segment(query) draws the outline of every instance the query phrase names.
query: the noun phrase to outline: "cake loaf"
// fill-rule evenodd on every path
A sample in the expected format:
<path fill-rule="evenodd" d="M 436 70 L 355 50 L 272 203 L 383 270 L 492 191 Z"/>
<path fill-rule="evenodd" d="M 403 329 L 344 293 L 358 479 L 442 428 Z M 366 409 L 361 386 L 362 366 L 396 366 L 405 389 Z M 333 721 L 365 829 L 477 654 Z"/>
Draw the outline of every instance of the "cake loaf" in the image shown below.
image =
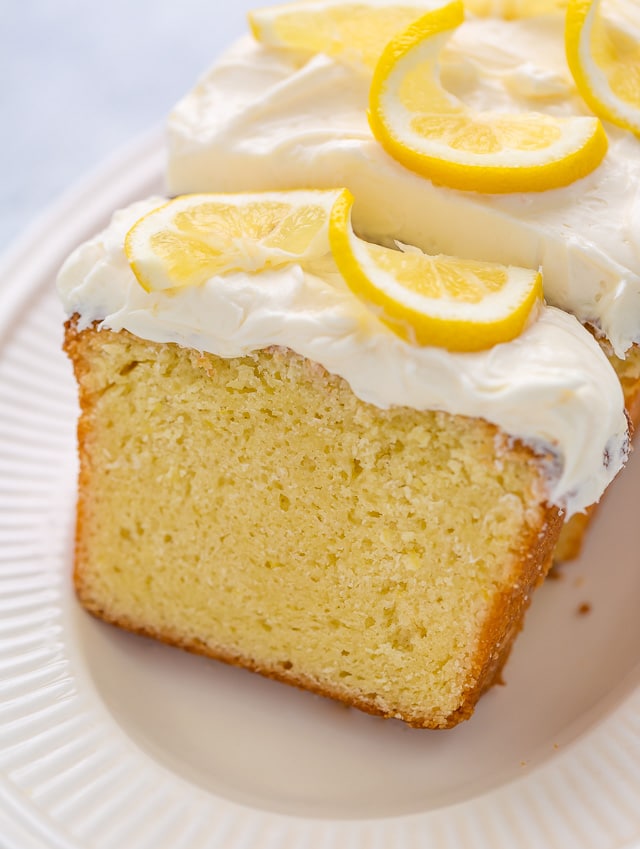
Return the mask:
<path fill-rule="evenodd" d="M 415 173 L 390 156 L 374 138 L 367 117 L 372 71 L 331 54 L 334 44 L 323 54 L 319 34 L 308 37 L 313 49 L 290 49 L 269 44 L 270 29 L 261 43 L 248 35 L 231 48 L 175 107 L 168 122 L 169 157 L 166 181 L 171 192 L 260 190 L 345 184 L 355 196 L 354 225 L 367 239 L 388 244 L 395 240 L 416 245 L 430 253 L 442 253 L 543 269 L 546 301 L 576 315 L 597 337 L 615 369 L 621 374 L 627 409 L 635 425 L 640 424 L 640 250 L 638 219 L 640 204 L 640 142 L 633 132 L 606 124 L 609 150 L 601 165 L 585 178 L 553 191 L 496 194 L 455 190 Z M 448 91 L 479 111 L 530 112 L 567 117 L 589 113 L 577 90 L 565 57 L 563 2 L 546 4 L 547 14 L 530 14 L 527 8 L 545 8 L 545 4 L 487 4 L 472 2 L 463 25 L 452 34 L 440 58 L 441 80 Z M 606 5 L 612 29 L 625 43 L 640 40 L 639 4 L 624 0 Z M 554 557 L 564 561 L 578 555 L 588 515 L 581 513 L 565 528 Z M 472 11 L 505 8 L 512 19 L 473 16 Z"/>

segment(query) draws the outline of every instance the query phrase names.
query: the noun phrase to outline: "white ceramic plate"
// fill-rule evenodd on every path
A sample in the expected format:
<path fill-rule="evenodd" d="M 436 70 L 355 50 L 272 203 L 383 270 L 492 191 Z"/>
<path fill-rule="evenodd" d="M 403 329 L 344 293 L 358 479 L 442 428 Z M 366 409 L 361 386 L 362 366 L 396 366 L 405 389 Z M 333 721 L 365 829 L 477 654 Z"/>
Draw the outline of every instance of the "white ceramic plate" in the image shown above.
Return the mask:
<path fill-rule="evenodd" d="M 412 731 L 397 722 L 380 720 L 239 670 L 129 635 L 90 618 L 75 603 L 70 582 L 75 486 L 75 390 L 68 364 L 60 349 L 63 317 L 54 292 L 54 276 L 62 259 L 76 244 L 106 223 L 112 209 L 161 189 L 162 146 L 154 136 L 128 150 L 47 215 L 5 261 L 0 285 L 0 848 L 7 849 L 401 849 L 629 849 L 640 846 L 640 526 L 636 513 L 640 463 L 633 463 L 611 491 L 591 530 L 585 555 L 539 591 L 505 672 L 506 685 L 488 693 L 471 721 L 447 732 Z"/>

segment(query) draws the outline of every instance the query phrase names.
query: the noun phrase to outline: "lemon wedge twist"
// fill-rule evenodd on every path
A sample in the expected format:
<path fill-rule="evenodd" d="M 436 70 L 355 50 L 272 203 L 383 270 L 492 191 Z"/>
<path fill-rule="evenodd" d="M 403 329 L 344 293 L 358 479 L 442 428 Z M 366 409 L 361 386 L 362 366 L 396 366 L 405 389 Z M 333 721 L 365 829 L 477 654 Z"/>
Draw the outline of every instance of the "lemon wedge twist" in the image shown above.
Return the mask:
<path fill-rule="evenodd" d="M 473 111 L 442 87 L 439 77 L 438 56 L 445 42 L 465 18 L 462 0 L 455 1 L 426 14 L 389 42 L 376 66 L 370 91 L 369 122 L 374 136 L 390 155 L 406 167 L 440 184 L 463 190 L 495 193 L 541 191 L 567 185 L 591 172 L 599 165 L 607 150 L 607 138 L 600 121 L 591 117 L 560 118 L 536 113 L 502 113 Z"/>
<path fill-rule="evenodd" d="M 346 283 L 357 296 L 366 303 L 391 330 L 412 344 L 440 346 L 454 351 L 478 351 L 512 339 L 519 335 L 543 300 L 541 273 L 531 270 L 445 256 L 427 256 L 417 249 L 393 250 L 363 241 L 355 235 L 351 225 L 352 196 L 346 189 L 336 201 L 330 216 L 329 237 L 334 259 Z"/>

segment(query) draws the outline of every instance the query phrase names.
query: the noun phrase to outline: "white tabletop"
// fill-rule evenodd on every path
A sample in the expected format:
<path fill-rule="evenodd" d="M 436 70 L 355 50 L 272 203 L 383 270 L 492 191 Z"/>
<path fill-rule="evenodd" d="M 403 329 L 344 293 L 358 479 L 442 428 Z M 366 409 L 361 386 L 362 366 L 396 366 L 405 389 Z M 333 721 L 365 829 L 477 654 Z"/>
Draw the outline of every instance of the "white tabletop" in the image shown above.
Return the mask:
<path fill-rule="evenodd" d="M 219 0 L 59 0 L 0 0 L 0 162 L 4 165 L 0 195 L 0 254 L 62 192 L 121 146 L 153 126 L 161 126 L 170 108 L 230 41 L 244 31 L 246 10 L 262 3 L 240 0 L 230 3 Z"/>

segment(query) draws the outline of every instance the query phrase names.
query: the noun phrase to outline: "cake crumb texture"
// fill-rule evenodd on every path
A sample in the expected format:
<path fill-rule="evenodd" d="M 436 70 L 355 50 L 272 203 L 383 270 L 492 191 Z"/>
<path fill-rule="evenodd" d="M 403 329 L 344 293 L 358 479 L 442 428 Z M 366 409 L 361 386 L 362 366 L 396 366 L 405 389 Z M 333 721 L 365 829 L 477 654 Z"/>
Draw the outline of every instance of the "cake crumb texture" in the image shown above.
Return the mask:
<path fill-rule="evenodd" d="M 65 346 L 77 374 L 82 412 L 79 423 L 80 468 L 75 583 L 80 600 L 89 611 L 118 625 L 341 700 L 372 713 L 400 718 L 418 727 L 448 727 L 470 716 L 480 694 L 498 678 L 532 591 L 548 569 L 562 520 L 560 511 L 546 503 L 545 460 L 482 420 L 403 408 L 381 409 L 359 400 L 342 379 L 286 349 L 274 348 L 231 360 L 92 327 L 78 332 L 73 320 L 67 324 Z"/>

